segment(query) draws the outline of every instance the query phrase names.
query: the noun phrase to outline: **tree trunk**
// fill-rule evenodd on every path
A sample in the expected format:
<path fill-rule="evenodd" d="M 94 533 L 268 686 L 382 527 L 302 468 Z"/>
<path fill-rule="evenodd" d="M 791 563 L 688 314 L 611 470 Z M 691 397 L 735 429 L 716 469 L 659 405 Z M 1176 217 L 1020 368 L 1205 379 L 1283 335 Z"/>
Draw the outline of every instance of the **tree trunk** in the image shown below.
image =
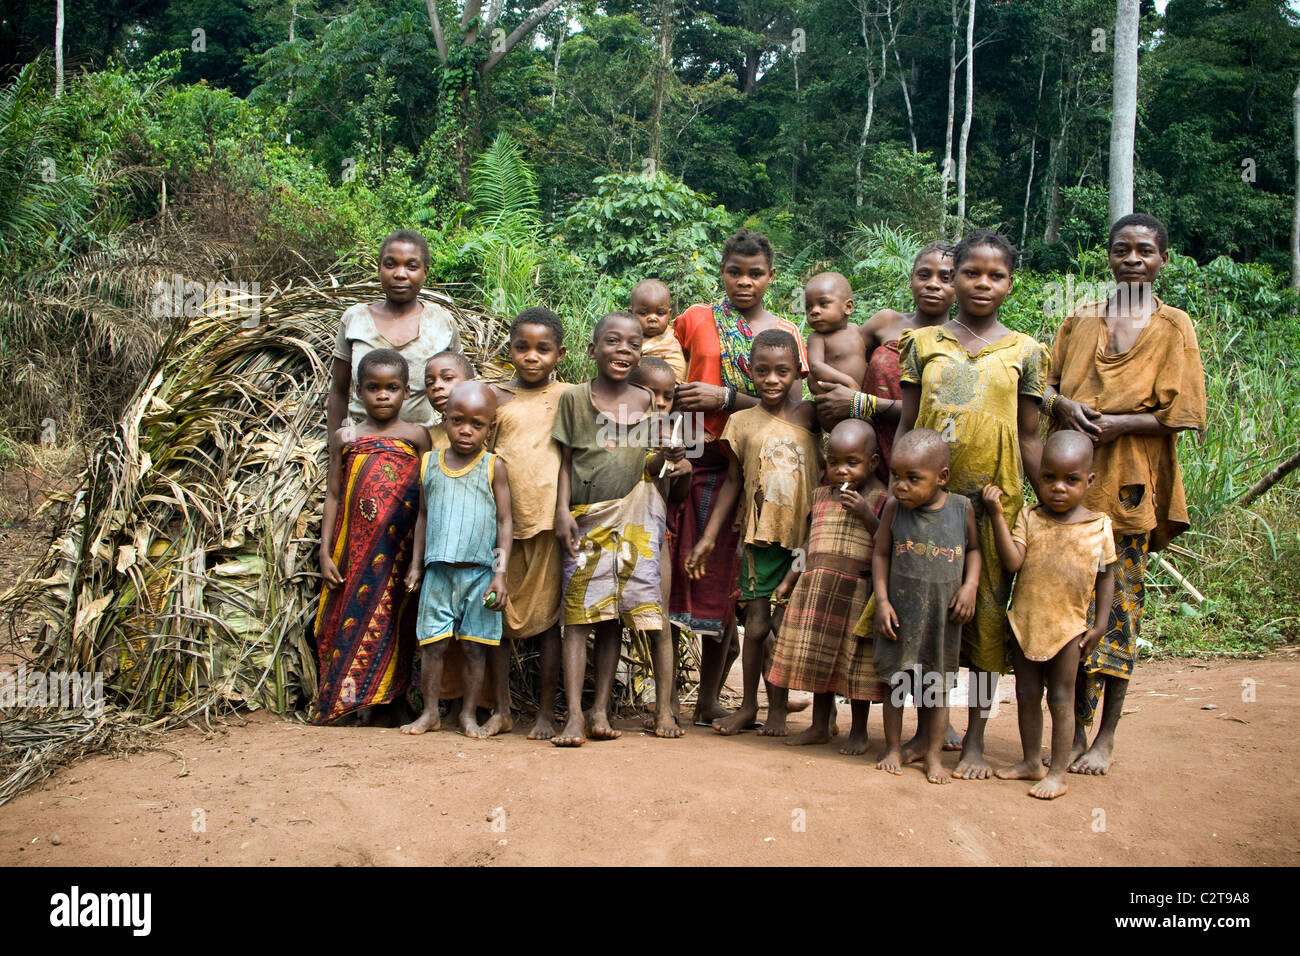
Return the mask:
<path fill-rule="evenodd" d="M 948 104 L 945 134 L 945 149 L 942 173 L 942 183 L 940 221 L 946 223 L 948 216 L 947 198 L 949 185 L 953 177 L 953 138 L 955 115 L 955 87 L 957 66 L 956 55 L 956 39 L 959 22 L 959 0 L 951 0 L 951 22 L 952 28 L 950 36 L 948 85 Z"/>
<path fill-rule="evenodd" d="M 555 109 L 560 68 L 562 47 L 567 31 L 567 17 L 562 19 L 554 47 L 553 64 L 553 79 L 550 100 L 550 107 L 552 111 Z"/>
<path fill-rule="evenodd" d="M 1046 48 L 1042 55 L 1034 128 L 1031 137 L 1029 164 L 1024 203 L 1022 214 L 1022 222 L 1020 238 L 1020 248 L 1024 247 L 1026 241 L 1032 188 L 1036 159 L 1036 140 L 1038 128 L 1038 116 L 1041 109 L 1042 95 L 1045 77 L 1046 57 Z"/>
<path fill-rule="evenodd" d="M 674 36 L 673 9 L 672 0 L 659 0 L 656 11 L 659 27 L 658 55 L 654 72 L 652 110 L 650 120 L 650 135 L 649 156 L 652 170 L 657 170 L 661 161 L 662 117 L 668 77 L 671 70 L 671 56 Z"/>
<path fill-rule="evenodd" d="M 966 36 L 966 99 L 964 117 L 960 137 L 958 160 L 958 222 L 964 228 L 966 208 L 966 180 L 969 136 L 973 112 L 973 73 L 974 27 L 976 0 L 969 0 Z"/>
<path fill-rule="evenodd" d="M 1109 210 L 1110 223 L 1133 211 L 1134 173 L 1134 148 L 1136 113 L 1139 17 L 1139 0 L 1117 0 L 1114 37 L 1113 97 L 1110 151 Z"/>
<path fill-rule="evenodd" d="M 1293 99 L 1293 122 L 1295 173 L 1295 193 L 1291 239 L 1291 284 L 1293 288 L 1300 289 L 1300 83 L 1298 83 Z"/>
<path fill-rule="evenodd" d="M 63 44 L 64 22 L 64 5 L 63 0 L 55 0 L 55 37 L 54 41 L 55 49 L 55 97 L 61 97 L 63 93 L 64 78 Z"/>
<path fill-rule="evenodd" d="M 861 207 L 863 203 L 862 174 L 865 151 L 873 116 L 874 106 L 875 84 L 868 86 L 868 96 L 867 109 L 864 120 L 864 124 L 859 143 L 857 162 L 855 168 L 855 206 Z"/>

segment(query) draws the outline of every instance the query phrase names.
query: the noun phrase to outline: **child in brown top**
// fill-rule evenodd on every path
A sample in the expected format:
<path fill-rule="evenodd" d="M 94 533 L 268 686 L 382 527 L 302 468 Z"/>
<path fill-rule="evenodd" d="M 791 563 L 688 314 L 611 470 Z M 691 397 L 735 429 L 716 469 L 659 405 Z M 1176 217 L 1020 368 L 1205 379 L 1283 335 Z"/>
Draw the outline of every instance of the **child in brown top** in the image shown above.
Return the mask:
<path fill-rule="evenodd" d="M 655 279 L 643 279 L 635 285 L 630 295 L 628 311 L 636 317 L 641 326 L 643 334 L 642 357 L 659 357 L 667 363 L 678 381 L 686 381 L 687 365 L 681 345 L 670 327 L 673 313 L 670 290 L 662 281 Z"/>
<path fill-rule="evenodd" d="M 1050 800 L 1067 792 L 1065 781 L 1074 731 L 1073 708 L 1078 667 L 1102 638 L 1115 584 L 1111 570 L 1116 558 L 1110 518 L 1081 504 L 1096 475 L 1091 471 L 1093 452 L 1091 441 L 1080 432 L 1056 432 L 1045 442 L 1040 470 L 1041 504 L 1020 511 L 1014 531 L 1009 530 L 1001 506 L 1001 489 L 989 483 L 981 494 L 994 531 L 997 549 L 1007 571 L 1018 573 L 1008 619 L 1015 639 L 1009 642 L 1015 676 L 1023 761 L 996 772 L 999 778 L 1039 780 L 1029 792 L 1034 797 Z M 1043 683 L 1052 716 L 1051 772 L 1041 762 Z M 1095 607 L 1103 610 L 1089 626 L 1089 604 L 1095 598 Z"/>
<path fill-rule="evenodd" d="M 796 575 L 793 569 L 794 551 L 803 548 L 807 537 L 812 497 L 822 470 L 814 404 L 800 399 L 800 359 L 797 339 L 781 329 L 768 329 L 755 336 L 750 354 L 750 374 L 757 389 L 760 405 L 731 414 L 719 440 L 730 458 L 729 471 L 707 525 L 687 559 L 687 572 L 700 578 L 724 521 L 744 489 L 738 513 L 742 544 L 739 588 L 745 616 L 743 652 L 744 698 L 739 710 L 712 723 L 715 730 L 728 736 L 753 726 L 758 712 L 757 689 L 769 653 L 770 635 L 781 619 L 771 605 L 783 606 L 791 593 Z M 769 719 L 763 735 L 785 736 L 787 690 L 768 683 Z"/>
<path fill-rule="evenodd" d="M 807 347 L 810 372 L 809 389 L 816 396 L 838 384 L 856 390 L 862 387 L 867 365 L 861 327 L 849 321 L 855 307 L 852 291 L 847 279 L 839 272 L 823 272 L 810 279 L 804 290 L 806 318 L 813 331 L 808 334 Z"/>
<path fill-rule="evenodd" d="M 513 482 L 511 493 L 513 543 L 505 576 L 511 597 L 504 610 L 503 636 L 511 642 L 535 637 L 540 655 L 539 709 L 528 739 L 549 740 L 554 736 L 554 702 L 560 672 L 560 597 L 562 588 L 559 545 L 553 532 L 556 494 L 561 456 L 559 445 L 550 437 L 561 395 L 569 386 L 552 379 L 553 370 L 566 355 L 563 323 L 553 311 L 537 307 L 523 310 L 512 323 L 508 338 L 508 355 L 516 374 L 509 382 L 492 386 L 499 405 L 488 446 L 508 467 Z M 512 645 L 504 639 L 490 654 L 494 714 L 483 727 L 489 735 L 513 730 L 509 677 Z"/>
<path fill-rule="evenodd" d="M 429 436 L 434 450 L 447 449 L 450 444 L 442 420 L 451 390 L 460 383 L 475 379 L 475 370 L 463 353 L 446 349 L 430 358 L 425 367 L 425 391 L 429 404 L 438 415 L 438 423 L 428 428 Z"/>

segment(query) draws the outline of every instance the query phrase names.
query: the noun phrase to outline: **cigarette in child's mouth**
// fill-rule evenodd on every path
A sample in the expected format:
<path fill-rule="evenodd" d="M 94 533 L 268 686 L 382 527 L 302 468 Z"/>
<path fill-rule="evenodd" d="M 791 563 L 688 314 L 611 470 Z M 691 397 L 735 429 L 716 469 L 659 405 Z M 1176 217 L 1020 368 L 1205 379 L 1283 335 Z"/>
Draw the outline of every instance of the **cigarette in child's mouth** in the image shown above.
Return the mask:
<path fill-rule="evenodd" d="M 840 491 L 843 492 L 847 491 L 849 484 L 848 482 L 844 482 L 841 486 Z"/>

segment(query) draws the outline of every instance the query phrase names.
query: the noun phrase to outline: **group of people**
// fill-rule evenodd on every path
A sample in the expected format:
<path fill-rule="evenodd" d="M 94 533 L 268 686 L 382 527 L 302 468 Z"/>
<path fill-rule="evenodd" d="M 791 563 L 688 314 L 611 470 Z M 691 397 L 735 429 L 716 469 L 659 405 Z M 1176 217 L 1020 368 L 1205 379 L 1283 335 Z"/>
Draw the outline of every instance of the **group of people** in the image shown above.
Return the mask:
<path fill-rule="evenodd" d="M 440 727 L 440 699 L 465 736 L 486 737 L 512 730 L 509 640 L 537 642 L 540 707 L 528 736 L 566 747 L 619 736 L 609 713 L 624 627 L 648 635 L 657 693 L 646 729 L 665 739 L 683 734 L 674 677 L 683 640 L 700 640 L 699 684 L 692 722 L 729 736 L 753 729 L 798 744 L 829 743 L 837 733 L 835 695 L 849 699 L 853 723 L 840 752 L 865 754 L 870 704 L 883 706 L 884 749 L 875 766 L 895 774 L 916 760 L 931 783 L 991 777 L 983 736 L 1000 674 L 1014 668 L 1023 759 L 995 776 L 1035 781 L 1030 794 L 1048 799 L 1066 792 L 1066 772 L 1106 773 L 1137 648 L 1146 558 L 1189 526 L 1176 449 L 1178 432 L 1205 427 L 1204 375 L 1190 318 L 1149 291 L 1168 257 L 1165 225 L 1140 212 L 1117 220 L 1108 234 L 1109 263 L 1120 291 L 1067 317 L 1050 348 L 998 321 L 1019 256 L 1005 236 L 984 230 L 921 249 L 911 271 L 912 312 L 880 311 L 858 325 L 850 282 L 835 271 L 813 276 L 803 288 L 809 339 L 763 304 L 775 272 L 769 240 L 743 228 L 727 241 L 720 260 L 724 299 L 675 312 L 669 287 L 651 278 L 633 287 L 626 309 L 599 317 L 586 349 L 596 377 L 572 386 L 554 380 L 568 347 L 562 319 L 543 307 L 522 311 L 509 328 L 510 381 L 484 384 L 461 352 L 454 319 L 419 294 L 428 270 L 428 247 L 417 232 L 393 232 L 379 249 L 384 301 L 349 308 L 340 323 L 328 409 L 330 468 L 321 533 L 322 594 L 315 631 L 321 671 L 314 721 L 369 720 L 402 704 L 415 671 L 424 710 L 400 729 L 416 735 Z M 951 728 L 948 705 L 962 665 L 970 671 L 965 735 Z M 789 691 L 812 693 L 811 726 L 788 736 Z M 723 678 L 741 655 L 744 698 L 732 713 L 719 703 Z M 1044 690 L 1052 720 L 1050 762 L 1041 755 Z M 910 701 L 919 716 L 913 738 L 903 741 L 904 708 Z M 595 692 L 583 708 L 590 642 Z M 567 709 L 561 724 L 554 709 L 561 680 Z M 940 754 L 962 751 L 950 774 Z"/>

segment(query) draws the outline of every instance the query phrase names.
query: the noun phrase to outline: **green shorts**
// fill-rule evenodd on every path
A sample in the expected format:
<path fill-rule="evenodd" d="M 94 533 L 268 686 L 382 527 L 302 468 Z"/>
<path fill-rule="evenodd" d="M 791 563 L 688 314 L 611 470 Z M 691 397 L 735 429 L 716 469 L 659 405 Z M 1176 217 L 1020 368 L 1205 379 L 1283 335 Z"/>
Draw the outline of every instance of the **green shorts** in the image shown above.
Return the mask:
<path fill-rule="evenodd" d="M 502 634 L 502 614 L 484 606 L 483 597 L 490 587 L 494 572 L 492 566 L 456 566 L 439 562 L 427 564 L 420 592 L 416 629 L 418 641 L 422 646 L 450 638 L 490 645 L 499 645 Z"/>
<path fill-rule="evenodd" d="M 793 552 L 779 545 L 758 545 L 746 543 L 742 545 L 739 580 L 740 600 L 745 601 L 770 597 L 790 569 L 793 561 Z"/>

